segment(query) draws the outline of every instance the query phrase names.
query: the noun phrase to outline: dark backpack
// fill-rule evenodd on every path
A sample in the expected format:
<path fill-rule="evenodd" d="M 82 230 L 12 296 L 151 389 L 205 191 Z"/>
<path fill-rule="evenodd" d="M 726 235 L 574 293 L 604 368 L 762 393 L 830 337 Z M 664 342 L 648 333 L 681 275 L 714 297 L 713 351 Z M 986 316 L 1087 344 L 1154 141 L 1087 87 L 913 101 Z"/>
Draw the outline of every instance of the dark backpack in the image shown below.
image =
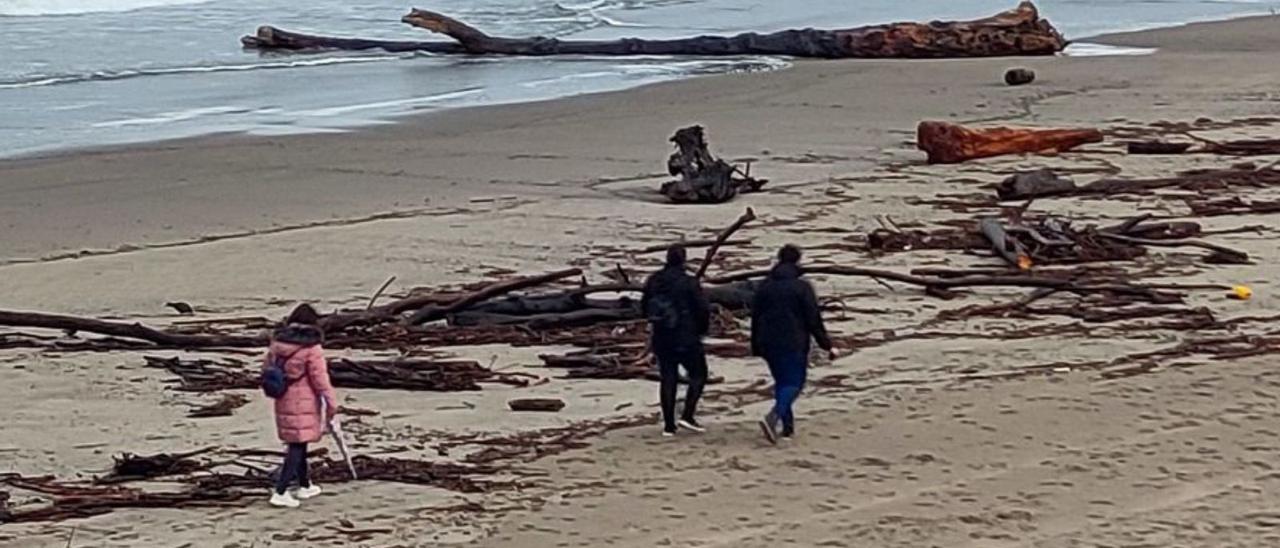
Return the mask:
<path fill-rule="evenodd" d="M 651 325 L 657 328 L 667 330 L 675 330 L 679 325 L 680 315 L 680 311 L 678 306 L 669 294 L 661 293 L 651 297 L 648 302 L 648 310 L 645 311 L 647 318 Z"/>
<path fill-rule="evenodd" d="M 286 373 L 285 365 L 294 354 L 281 357 L 271 352 L 267 365 L 261 375 L 260 383 L 263 391 L 266 396 L 273 399 L 278 399 L 284 396 L 288 389 L 297 379 L 290 380 Z"/>

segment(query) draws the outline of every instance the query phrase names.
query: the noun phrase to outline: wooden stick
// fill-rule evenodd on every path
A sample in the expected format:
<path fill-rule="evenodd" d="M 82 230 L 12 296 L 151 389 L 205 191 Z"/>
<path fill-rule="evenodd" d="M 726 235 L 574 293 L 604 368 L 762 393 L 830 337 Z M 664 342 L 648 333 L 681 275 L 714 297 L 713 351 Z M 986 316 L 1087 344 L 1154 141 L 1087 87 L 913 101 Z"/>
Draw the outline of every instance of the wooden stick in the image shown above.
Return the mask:
<path fill-rule="evenodd" d="M 752 208 L 747 208 L 745 212 L 731 225 L 722 232 L 708 250 L 702 263 L 699 267 L 695 277 L 699 280 L 703 278 L 707 270 L 719 249 L 732 235 L 746 224 L 756 219 L 756 216 Z"/>
<path fill-rule="evenodd" d="M 396 276 L 393 275 L 387 279 L 383 285 L 377 290 L 371 298 L 366 308 L 366 311 L 371 310 L 378 299 L 389 286 L 396 280 Z"/>

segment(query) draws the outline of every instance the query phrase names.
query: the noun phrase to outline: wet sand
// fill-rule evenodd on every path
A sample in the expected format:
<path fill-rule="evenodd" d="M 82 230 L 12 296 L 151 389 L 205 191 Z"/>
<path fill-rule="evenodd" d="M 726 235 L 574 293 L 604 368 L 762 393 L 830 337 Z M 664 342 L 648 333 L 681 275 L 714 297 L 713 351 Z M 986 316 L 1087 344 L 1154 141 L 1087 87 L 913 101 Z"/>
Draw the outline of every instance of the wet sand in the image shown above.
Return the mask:
<path fill-rule="evenodd" d="M 920 62 L 807 62 L 778 73 L 713 77 L 544 103 L 460 110 L 358 133 L 274 138 L 219 137 L 0 162 L 0 308 L 115 316 L 162 324 L 176 319 L 162 303 L 179 299 L 201 307 L 204 316 L 277 315 L 299 298 L 332 306 L 359 304 L 391 274 L 400 288 L 478 280 L 495 267 L 535 273 L 582 262 L 594 279 L 646 245 L 714 233 L 751 205 L 763 222 L 742 232 L 755 243 L 726 253 L 735 265 L 764 264 L 779 244 L 796 241 L 810 248 L 809 260 L 889 268 L 990 265 L 992 260 L 953 252 L 915 252 L 874 258 L 844 249 L 845 239 L 878 227 L 877 214 L 908 226 L 968 217 L 917 200 L 978 191 L 1016 170 L 1057 166 L 1085 182 L 1101 176 L 1148 177 L 1238 162 L 1218 156 L 1128 157 L 1114 141 L 1077 155 L 1002 158 L 953 166 L 926 166 L 911 142 L 919 119 L 1130 129 L 1209 118 L 1225 127 L 1196 132 L 1210 138 L 1273 136 L 1280 117 L 1273 75 L 1280 73 L 1278 18 L 1258 18 L 1117 36 L 1103 42 L 1161 48 L 1155 56 Z M 1272 546 L 1280 535 L 1274 488 L 1280 389 L 1267 357 L 1220 361 L 1191 356 L 1146 374 L 1115 379 L 1086 367 L 1021 375 L 1031 365 L 1104 361 L 1224 333 L 1110 330 L 1064 318 L 954 322 L 940 327 L 949 336 L 882 344 L 813 370 L 814 379 L 834 379 L 801 401 L 802 435 L 792 446 L 766 447 L 752 424 L 767 404 L 733 392 L 766 375 L 753 359 L 714 359 L 712 372 L 728 379 L 707 397 L 708 435 L 662 441 L 655 427 L 616 431 L 586 448 L 529 464 L 547 474 L 523 491 L 467 496 L 373 482 L 336 486 L 281 528 L 265 502 L 245 509 L 130 511 L 75 522 L 0 527 L 0 547 L 61 546 L 74 526 L 77 546 L 293 546 L 341 543 L 323 526 L 345 518 L 360 528 L 389 529 L 358 546 L 419 546 L 475 540 L 479 546 Z M 0 351 L 6 421 L 0 421 L 0 469 L 66 477 L 106 469 L 114 452 L 178 451 L 210 445 L 274 448 L 267 404 L 258 398 L 229 419 L 187 420 L 186 404 L 201 398 L 164 390 L 167 374 L 142 367 L 140 355 L 59 353 Z M 374 453 L 431 438 L 431 431 L 526 429 L 654 409 L 655 387 L 645 382 L 555 381 L 528 390 L 493 387 L 464 395 L 345 390 L 346 403 L 382 412 L 367 423 L 359 451 Z M 771 191 L 714 207 L 676 207 L 657 201 L 670 132 L 691 122 L 708 126 L 713 150 L 729 159 L 753 159 Z M 871 338 L 887 329 L 908 330 L 942 310 L 1014 299 L 1022 292 L 989 289 L 949 302 L 853 278 L 816 280 L 820 293 L 842 296 L 850 311 L 830 317 L 834 331 Z M 1254 254 L 1254 265 L 1205 267 L 1194 250 L 1158 250 L 1158 258 L 1183 264 L 1178 281 L 1249 284 L 1257 297 L 1241 304 L 1212 291 L 1191 297 L 1221 319 L 1279 313 L 1272 273 L 1280 253 L 1267 231 L 1211 237 Z M 1034 208 L 1106 224 L 1147 211 L 1177 217 L 1188 212 L 1155 197 L 1138 201 L 1039 200 Z M 559 376 L 535 366 L 539 349 L 459 347 L 448 351 L 508 370 Z M 556 415 L 512 415 L 503 406 L 515 394 L 563 396 L 570 407 Z M 1035 68 L 1041 77 L 1031 87 L 1005 88 L 999 75 L 1013 65 Z M 1274 215 L 1205 219 L 1207 230 L 1276 223 Z M 1057 326 L 1055 335 L 1004 341 L 998 335 L 1028 324 Z M 466 498 L 491 511 L 445 515 L 430 510 Z M 1228 334 L 1265 334 L 1264 322 L 1240 326 Z M 432 457 L 430 449 L 410 449 L 399 456 Z"/>

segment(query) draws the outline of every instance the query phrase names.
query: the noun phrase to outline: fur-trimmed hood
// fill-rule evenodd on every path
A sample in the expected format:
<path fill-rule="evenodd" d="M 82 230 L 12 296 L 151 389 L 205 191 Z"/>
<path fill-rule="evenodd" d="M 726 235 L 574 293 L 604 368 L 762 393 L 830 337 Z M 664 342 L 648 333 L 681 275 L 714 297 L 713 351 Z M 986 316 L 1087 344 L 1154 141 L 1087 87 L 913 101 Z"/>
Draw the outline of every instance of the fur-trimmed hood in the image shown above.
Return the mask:
<path fill-rule="evenodd" d="M 275 330 L 272 335 L 272 342 L 285 343 L 302 347 L 306 347 L 318 345 L 323 343 L 323 332 L 316 326 L 301 324 L 288 324 Z"/>

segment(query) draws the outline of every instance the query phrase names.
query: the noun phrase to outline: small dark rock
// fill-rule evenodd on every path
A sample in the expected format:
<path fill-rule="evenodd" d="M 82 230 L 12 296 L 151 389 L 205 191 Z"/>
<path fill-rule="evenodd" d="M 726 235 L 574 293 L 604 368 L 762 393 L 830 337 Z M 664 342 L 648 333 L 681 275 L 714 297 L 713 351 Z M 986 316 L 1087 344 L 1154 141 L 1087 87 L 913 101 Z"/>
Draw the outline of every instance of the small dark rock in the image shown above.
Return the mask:
<path fill-rule="evenodd" d="M 1004 77 L 1005 83 L 1011 86 L 1018 86 L 1032 83 L 1036 79 L 1036 74 L 1033 70 L 1025 68 L 1014 68 L 1006 71 Z"/>
<path fill-rule="evenodd" d="M 1015 174 L 1009 177 L 997 185 L 997 194 L 1001 200 L 1014 200 L 1045 196 L 1050 196 L 1070 193 L 1076 190 L 1076 185 L 1072 179 L 1060 176 L 1048 168 L 1035 171 Z"/>

